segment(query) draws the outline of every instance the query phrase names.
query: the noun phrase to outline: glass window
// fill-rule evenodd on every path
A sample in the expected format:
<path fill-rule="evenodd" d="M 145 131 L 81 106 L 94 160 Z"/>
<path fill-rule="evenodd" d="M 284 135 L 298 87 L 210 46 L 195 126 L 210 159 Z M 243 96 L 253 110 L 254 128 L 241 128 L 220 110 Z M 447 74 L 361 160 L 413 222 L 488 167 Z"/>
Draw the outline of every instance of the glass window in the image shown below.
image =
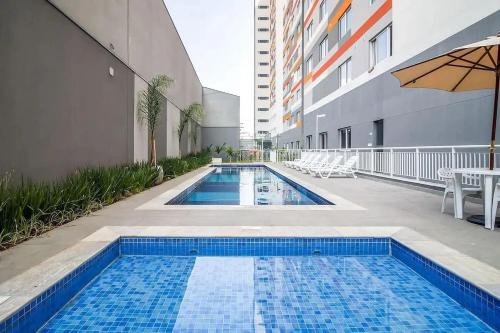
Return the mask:
<path fill-rule="evenodd" d="M 343 149 L 350 149 L 351 147 L 351 127 L 345 127 L 347 128 L 343 128 L 339 129 L 339 136 L 340 148 Z"/>
<path fill-rule="evenodd" d="M 392 27 L 388 26 L 383 30 L 375 37 L 370 41 L 370 67 L 373 67 L 381 61 L 388 57 L 392 55 Z"/>
<path fill-rule="evenodd" d="M 381 120 L 374 121 L 374 124 L 375 146 L 383 146 L 383 139 L 384 133 L 383 135 L 384 124 L 383 119 L 379 119 Z"/>
<path fill-rule="evenodd" d="M 307 41 L 311 40 L 313 32 L 313 21 L 311 21 L 307 28 L 307 35 L 306 33 L 307 37 Z"/>
<path fill-rule="evenodd" d="M 351 58 L 349 58 L 343 63 L 339 66 L 339 86 L 341 87 L 345 85 L 349 82 L 351 81 Z"/>
<path fill-rule="evenodd" d="M 267 123 L 270 121 L 267 119 L 258 119 L 258 122 L 261 123 Z"/>
<path fill-rule="evenodd" d="M 300 147 L 300 141 L 296 141 L 296 143 L 295 143 L 298 150 Z"/>
<path fill-rule="evenodd" d="M 351 7 L 348 7 L 348 8 L 344 13 L 339 20 L 339 36 L 340 40 L 343 36 L 347 35 L 346 34 L 350 29 L 350 15 Z"/>
<path fill-rule="evenodd" d="M 326 18 L 326 0 L 323 0 L 320 5 L 319 9 L 320 21 L 322 21 L 325 16 Z"/>
<path fill-rule="evenodd" d="M 319 46 L 320 54 L 320 61 L 325 58 L 326 58 L 328 51 L 328 36 L 325 36 L 325 37 L 321 42 Z"/>
<path fill-rule="evenodd" d="M 313 68 L 312 63 L 312 55 L 307 59 L 306 64 L 306 74 L 310 74 L 311 73 Z"/>
<path fill-rule="evenodd" d="M 308 135 L 307 137 L 306 135 L 306 145 L 307 149 L 311 149 L 312 141 L 312 135 Z"/>
<path fill-rule="evenodd" d="M 321 132 L 323 133 L 319 133 L 319 148 L 322 149 L 327 149 L 328 147 L 328 133 L 326 132 Z"/>

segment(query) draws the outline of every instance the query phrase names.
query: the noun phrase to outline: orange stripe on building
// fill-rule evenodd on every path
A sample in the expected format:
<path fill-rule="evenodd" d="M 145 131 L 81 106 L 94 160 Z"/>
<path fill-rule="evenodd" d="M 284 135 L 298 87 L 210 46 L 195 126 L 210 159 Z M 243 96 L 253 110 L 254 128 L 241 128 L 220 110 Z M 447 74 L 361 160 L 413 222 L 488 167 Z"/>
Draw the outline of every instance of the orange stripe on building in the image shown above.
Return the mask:
<path fill-rule="evenodd" d="M 315 1 L 311 7 L 309 8 L 308 13 L 304 21 L 304 27 L 307 27 L 310 19 L 311 19 L 315 9 L 319 1 L 320 0 L 315 0 Z"/>
<path fill-rule="evenodd" d="M 392 8 L 392 0 L 386 0 L 374 14 L 353 34 L 351 36 L 314 74 L 312 79 L 315 80 L 323 73 L 341 56 L 352 46 L 378 21 Z"/>
<path fill-rule="evenodd" d="M 342 15 L 344 14 L 351 4 L 352 0 L 345 0 L 341 5 L 337 11 L 332 17 L 329 22 L 328 25 L 327 30 L 329 34 L 331 31 L 335 26 Z"/>

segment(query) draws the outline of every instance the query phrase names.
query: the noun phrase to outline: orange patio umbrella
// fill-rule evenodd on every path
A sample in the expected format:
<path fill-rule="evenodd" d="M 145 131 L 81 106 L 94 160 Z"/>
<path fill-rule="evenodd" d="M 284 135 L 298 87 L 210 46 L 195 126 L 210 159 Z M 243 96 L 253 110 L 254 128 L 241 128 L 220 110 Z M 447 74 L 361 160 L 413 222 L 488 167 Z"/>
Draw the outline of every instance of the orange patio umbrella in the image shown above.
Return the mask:
<path fill-rule="evenodd" d="M 492 171 L 494 167 L 495 139 L 498 105 L 500 73 L 500 54 L 499 50 L 500 38 L 500 32 L 497 36 L 489 37 L 484 40 L 457 48 L 445 54 L 439 56 L 392 72 L 395 77 L 399 79 L 402 88 L 430 88 L 444 90 L 452 92 L 459 92 L 486 89 L 495 89 L 490 148 L 489 151 L 489 167 Z"/>

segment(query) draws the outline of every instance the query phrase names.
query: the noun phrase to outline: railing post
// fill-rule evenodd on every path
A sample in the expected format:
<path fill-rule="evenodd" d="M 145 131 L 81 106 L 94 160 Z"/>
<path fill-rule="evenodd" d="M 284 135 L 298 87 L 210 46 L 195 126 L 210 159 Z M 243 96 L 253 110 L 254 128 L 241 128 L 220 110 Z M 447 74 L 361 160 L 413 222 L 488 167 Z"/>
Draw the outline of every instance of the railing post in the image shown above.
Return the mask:
<path fill-rule="evenodd" d="M 375 162 L 375 158 L 374 151 L 372 148 L 370 151 L 371 160 L 370 171 L 372 175 L 374 172 Z"/>
<path fill-rule="evenodd" d="M 392 148 L 390 150 L 390 155 L 389 162 L 390 164 L 389 169 L 390 173 L 390 177 L 393 177 L 394 171 L 394 152 Z"/>
<path fill-rule="evenodd" d="M 360 158 L 359 153 L 359 149 L 354 150 L 356 151 L 356 156 L 358 156 L 357 159 L 358 159 L 356 163 L 356 169 L 359 170 Z"/>
<path fill-rule="evenodd" d="M 418 148 L 416 148 L 416 153 L 415 160 L 416 166 L 415 164 L 416 180 L 419 181 L 420 179 L 420 149 Z"/>
<path fill-rule="evenodd" d="M 452 147 L 452 166 L 450 166 L 454 169 L 457 168 L 456 151 L 455 147 Z"/>

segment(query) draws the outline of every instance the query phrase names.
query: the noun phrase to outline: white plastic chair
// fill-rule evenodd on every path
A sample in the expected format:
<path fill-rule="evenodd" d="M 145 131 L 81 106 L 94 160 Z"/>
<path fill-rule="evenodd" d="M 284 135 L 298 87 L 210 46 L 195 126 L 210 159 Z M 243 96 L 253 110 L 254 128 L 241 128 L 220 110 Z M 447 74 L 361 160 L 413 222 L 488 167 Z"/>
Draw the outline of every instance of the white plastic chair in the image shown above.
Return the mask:
<path fill-rule="evenodd" d="M 445 212 L 446 200 L 449 194 L 454 194 L 455 186 L 454 176 L 451 168 L 438 168 L 438 176 L 445 181 L 445 186 L 442 204 L 441 212 L 443 213 Z M 472 194 L 477 194 L 482 192 L 482 187 L 463 187 L 462 190 L 462 199 L 463 207 L 465 204 L 465 196 Z"/>
<path fill-rule="evenodd" d="M 352 156 L 342 165 L 338 165 L 336 166 L 332 165 L 326 168 L 320 169 L 317 171 L 317 175 L 321 177 L 322 178 L 328 178 L 332 175 L 350 175 L 354 178 L 358 178 L 355 174 L 355 170 L 353 168 L 357 162 L 359 158 L 357 155 L 356 156 Z"/>
<path fill-rule="evenodd" d="M 326 156 L 321 153 L 317 153 L 316 157 L 314 158 L 310 161 L 304 164 L 298 168 L 297 169 L 303 172 L 307 172 L 307 169 L 312 166 L 316 165 L 320 163 L 323 163 L 323 161 Z"/>
<path fill-rule="evenodd" d="M 493 195 L 492 212 L 493 221 L 492 226 L 492 230 L 494 230 L 495 226 L 496 215 L 499 201 L 500 201 L 500 183 L 496 183 L 494 193 Z"/>
<path fill-rule="evenodd" d="M 334 157 L 334 158 L 331 162 L 325 161 L 327 162 L 322 165 L 318 165 L 314 166 L 308 168 L 308 172 L 313 175 L 317 174 L 322 170 L 327 170 L 331 169 L 338 168 L 339 165 L 343 157 L 342 155 L 338 155 Z"/>

